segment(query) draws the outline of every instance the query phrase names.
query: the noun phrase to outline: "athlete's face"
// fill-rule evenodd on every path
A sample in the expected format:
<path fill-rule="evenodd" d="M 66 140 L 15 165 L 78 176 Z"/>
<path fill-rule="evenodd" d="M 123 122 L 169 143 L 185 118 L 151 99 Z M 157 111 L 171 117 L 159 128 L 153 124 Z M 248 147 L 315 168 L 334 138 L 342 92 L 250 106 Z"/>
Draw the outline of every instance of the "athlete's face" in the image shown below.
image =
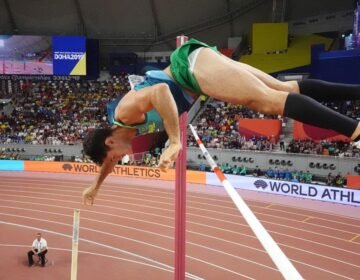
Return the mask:
<path fill-rule="evenodd" d="M 113 135 L 112 135 L 107 138 L 106 137 L 105 144 L 110 148 L 107 152 L 107 154 L 106 159 L 114 161 L 118 161 L 122 159 L 122 158 L 125 154 L 129 154 L 131 151 L 131 142 L 122 135 L 120 134 L 113 133 Z"/>

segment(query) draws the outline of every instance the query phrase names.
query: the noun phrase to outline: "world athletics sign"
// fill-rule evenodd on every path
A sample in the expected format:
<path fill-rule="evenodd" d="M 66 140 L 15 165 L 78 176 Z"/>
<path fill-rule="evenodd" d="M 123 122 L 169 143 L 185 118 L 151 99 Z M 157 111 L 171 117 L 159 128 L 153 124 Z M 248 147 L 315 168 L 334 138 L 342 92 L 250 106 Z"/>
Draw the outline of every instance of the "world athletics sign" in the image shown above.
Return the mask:
<path fill-rule="evenodd" d="M 284 195 L 295 197 L 305 198 L 351 205 L 360 206 L 360 190 L 342 188 L 318 185 L 301 183 L 297 183 L 277 180 L 261 179 L 253 177 L 229 175 L 227 177 L 232 184 L 236 188 L 261 192 Z M 207 184 L 216 185 L 221 185 L 218 181 L 215 174 L 211 173 L 208 173 L 206 178 Z"/>
<path fill-rule="evenodd" d="M 267 180 L 267 182 L 263 180 L 256 180 L 254 183 L 255 188 L 259 189 L 259 182 L 263 183 L 261 187 L 264 190 L 268 188 L 272 193 L 285 194 L 295 196 L 306 197 L 313 198 L 319 200 L 323 200 L 335 202 L 341 202 L 354 203 L 360 205 L 360 196 L 357 201 L 357 199 L 355 191 L 346 189 L 329 187 L 327 186 L 314 186 L 307 184 L 288 182 L 279 181 L 273 180 Z"/>

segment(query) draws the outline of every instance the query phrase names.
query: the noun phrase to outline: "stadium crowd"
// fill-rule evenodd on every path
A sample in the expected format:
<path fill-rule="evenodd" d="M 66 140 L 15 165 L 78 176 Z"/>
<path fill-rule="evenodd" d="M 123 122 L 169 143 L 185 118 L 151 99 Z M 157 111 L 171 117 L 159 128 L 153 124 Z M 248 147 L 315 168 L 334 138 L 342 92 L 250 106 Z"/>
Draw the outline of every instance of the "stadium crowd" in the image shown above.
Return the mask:
<path fill-rule="evenodd" d="M 80 143 L 88 129 L 105 125 L 107 121 L 105 116 L 106 104 L 120 94 L 127 92 L 130 86 L 128 83 L 126 75 L 123 74 L 108 81 L 99 82 L 95 81 L 60 81 L 38 82 L 23 82 L 21 85 L 21 93 L 13 96 L 12 100 L 13 110 L 9 115 L 2 114 L 0 126 L 0 142 L 7 143 L 48 144 L 53 145 L 68 144 L 70 145 Z"/>
<path fill-rule="evenodd" d="M 161 154 L 161 149 L 158 147 L 153 150 L 144 153 L 132 155 L 127 155 L 122 159 L 121 164 L 126 165 L 141 166 L 152 167 L 156 167 L 158 166 Z"/>
<path fill-rule="evenodd" d="M 360 119 L 360 100 L 355 101 L 337 102 L 332 102 L 322 103 L 325 105 L 330 108 L 339 112 L 344 115 L 345 115 L 354 119 Z"/>
<path fill-rule="evenodd" d="M 105 108 L 106 103 L 129 89 L 129 85 L 125 73 L 106 81 L 50 81 L 42 82 L 26 81 L 19 83 L 20 93 L 12 97 L 13 111 L 9 114 L 0 113 L 0 142 L 8 143 L 49 144 L 53 145 L 68 144 L 79 144 L 89 128 L 106 125 Z M 273 139 L 268 139 L 264 137 L 254 137 L 247 139 L 238 133 L 239 119 L 244 118 L 277 118 L 277 116 L 271 116 L 260 114 L 242 106 L 235 106 L 219 101 L 213 100 L 206 105 L 198 118 L 196 125 L 203 142 L 210 148 L 267 151 L 273 151 Z M 293 140 L 287 148 L 287 152 L 296 153 L 331 155 L 350 157 L 360 157 L 359 151 L 352 148 L 348 143 L 323 141 L 319 143 L 312 142 L 308 140 L 301 141 Z M 360 118 L 360 101 L 355 102 L 335 103 L 325 104 L 330 107 L 354 118 Z M 188 145 L 195 146 L 194 138 L 188 137 Z"/>
<path fill-rule="evenodd" d="M 242 106 L 235 106 L 225 103 L 217 101 L 213 101 L 206 106 L 197 119 L 198 120 L 195 124 L 198 133 L 204 143 L 208 148 L 227 149 L 249 150 L 264 151 L 272 151 L 273 147 L 273 141 L 265 137 L 258 137 L 254 136 L 251 138 L 247 139 L 239 134 L 239 120 L 242 118 L 276 118 L 273 116 L 266 116 L 262 115 Z M 195 140 L 189 132 L 187 142 L 189 146 L 195 146 L 197 145 Z"/>
<path fill-rule="evenodd" d="M 360 151 L 352 146 L 350 142 L 336 141 L 328 141 L 324 140 L 317 143 L 311 140 L 292 140 L 287 147 L 286 152 L 291 153 L 313 154 L 322 155 L 327 155 L 345 157 L 355 157 L 360 158 Z"/>
<path fill-rule="evenodd" d="M 278 169 L 276 166 L 274 169 L 270 167 L 267 171 L 266 169 L 265 175 L 267 178 L 294 182 L 311 183 L 313 180 L 313 174 L 308 171 L 304 172 L 305 171 L 299 171 L 295 170 L 291 171 L 288 169 Z"/>
<path fill-rule="evenodd" d="M 294 170 L 290 170 L 287 168 L 284 169 L 276 167 L 274 168 L 270 167 L 266 170 L 262 170 L 257 166 L 253 169 L 249 170 L 243 165 L 240 166 L 236 165 L 230 165 L 227 163 L 223 163 L 218 166 L 224 174 L 231 174 L 245 176 L 247 175 L 257 177 L 261 177 L 270 179 L 286 181 L 298 183 L 317 183 L 322 182 L 329 186 L 342 187 L 346 186 L 346 176 L 342 176 L 341 173 L 334 175 L 330 172 L 326 178 L 315 178 L 314 180 L 314 175 L 310 171 Z M 197 167 L 199 171 L 208 171 L 206 164 L 201 164 Z"/>
<path fill-rule="evenodd" d="M 208 103 L 197 119 L 195 126 L 204 144 L 209 148 L 266 151 L 272 151 L 274 141 L 265 137 L 252 137 L 247 139 L 239 134 L 238 127 L 240 118 L 275 118 L 278 116 L 269 116 L 257 113 L 247 108 L 240 106 L 235 106 L 222 102 L 214 100 Z M 337 141 L 329 141 L 323 140 L 318 143 L 310 140 L 292 140 L 286 149 L 286 152 L 293 153 L 314 154 L 347 157 L 360 157 L 360 151 L 352 147 L 349 142 Z M 326 103 L 325 105 L 346 115 L 353 118 L 360 118 L 360 100 L 354 102 L 332 103 Z M 188 146 L 196 146 L 196 142 L 192 136 L 188 136 Z"/>

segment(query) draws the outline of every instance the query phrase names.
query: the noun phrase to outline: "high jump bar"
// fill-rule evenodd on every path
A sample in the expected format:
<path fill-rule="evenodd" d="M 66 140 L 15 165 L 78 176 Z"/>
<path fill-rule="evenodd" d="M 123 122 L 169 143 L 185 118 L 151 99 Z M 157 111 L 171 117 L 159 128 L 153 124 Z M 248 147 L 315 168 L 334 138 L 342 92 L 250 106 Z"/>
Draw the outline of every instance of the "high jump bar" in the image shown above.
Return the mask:
<path fill-rule="evenodd" d="M 211 167 L 214 172 L 231 198 L 242 215 L 250 227 L 265 249 L 281 273 L 286 280 L 299 280 L 303 279 L 299 273 L 277 244 L 263 226 L 242 198 L 219 168 L 203 144 L 193 126 L 189 124 L 192 134 L 193 134 L 198 145 Z"/>

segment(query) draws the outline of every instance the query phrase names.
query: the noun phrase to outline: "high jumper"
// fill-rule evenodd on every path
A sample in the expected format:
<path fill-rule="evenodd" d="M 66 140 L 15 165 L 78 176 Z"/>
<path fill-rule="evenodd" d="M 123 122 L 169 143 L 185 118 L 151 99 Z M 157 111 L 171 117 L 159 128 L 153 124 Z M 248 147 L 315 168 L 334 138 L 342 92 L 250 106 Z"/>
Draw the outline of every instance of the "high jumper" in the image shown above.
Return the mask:
<path fill-rule="evenodd" d="M 191 39 L 174 51 L 170 58 L 170 65 L 162 71 L 148 71 L 143 82 L 136 85 L 128 93 L 112 102 L 108 106 L 108 117 L 111 127 L 92 130 L 84 139 L 84 151 L 92 161 L 101 166 L 99 173 L 92 185 L 84 190 L 83 194 L 84 202 L 93 204 L 96 195 L 103 181 L 122 157 L 130 151 L 132 139 L 138 135 L 165 129 L 169 139 L 169 146 L 165 149 L 160 158 L 159 167 L 162 171 L 166 171 L 176 159 L 181 148 L 178 116 L 191 108 L 192 103 L 202 94 L 219 100 L 237 105 L 242 105 L 261 113 L 279 115 L 322 128 L 331 129 L 352 139 L 360 149 L 360 125 L 358 121 L 343 115 L 321 104 L 321 101 L 360 100 L 360 85 L 340 84 L 311 79 L 300 81 L 291 81 L 283 82 L 249 65 L 234 61 L 218 52 L 217 49 L 195 39 Z"/>

